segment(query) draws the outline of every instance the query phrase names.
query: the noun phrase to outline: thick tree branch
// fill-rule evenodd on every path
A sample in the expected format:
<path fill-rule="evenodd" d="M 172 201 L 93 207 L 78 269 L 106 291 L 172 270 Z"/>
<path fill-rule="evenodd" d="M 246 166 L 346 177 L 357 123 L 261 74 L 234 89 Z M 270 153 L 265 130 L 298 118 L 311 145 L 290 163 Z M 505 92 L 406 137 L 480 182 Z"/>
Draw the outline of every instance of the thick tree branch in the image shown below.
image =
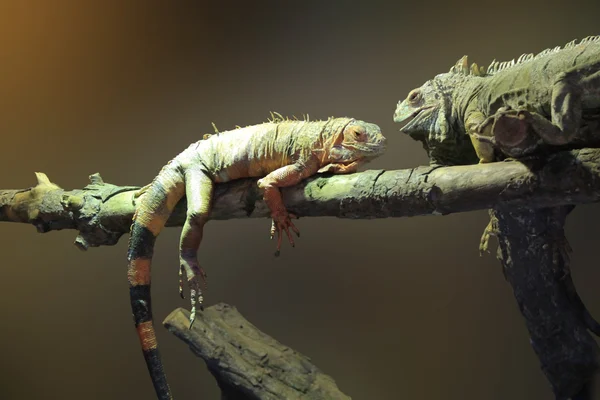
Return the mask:
<path fill-rule="evenodd" d="M 570 248 L 564 233 L 564 222 L 573 205 L 552 208 L 515 210 L 499 207 L 490 212 L 499 243 L 498 258 L 502 264 L 505 277 L 511 286 L 530 335 L 531 344 L 540 361 L 542 370 L 551 384 L 557 400 L 576 399 L 590 399 L 588 392 L 592 385 L 592 379 L 598 368 L 598 345 L 588 330 L 600 334 L 600 325 L 591 317 L 576 292 L 570 272 L 569 263 Z"/>
<path fill-rule="evenodd" d="M 343 218 L 377 218 L 425 215 L 439 215 L 505 206 L 535 208 L 594 202 L 600 200 L 600 149 L 583 149 L 553 154 L 543 164 L 535 160 L 437 168 L 427 167 L 390 171 L 373 170 L 347 175 L 313 177 L 294 187 L 283 189 L 284 201 L 289 210 L 300 216 L 333 216 Z M 80 233 L 75 242 L 83 250 L 90 246 L 111 245 L 116 243 L 121 235 L 128 232 L 135 206 L 133 195 L 138 187 L 121 187 L 104 183 L 98 174 L 91 176 L 92 183 L 81 190 L 66 191 L 51 183 L 44 174 L 38 174 L 38 185 L 30 189 L 0 191 L 0 221 L 31 223 L 41 232 L 62 229 L 77 229 Z M 211 219 L 224 219 L 269 216 L 254 179 L 246 179 L 217 185 Z M 181 201 L 166 226 L 182 226 L 185 214 L 185 201 Z"/>
<path fill-rule="evenodd" d="M 331 377 L 323 373 L 313 364 L 309 358 L 278 342 L 258 329 L 244 318 L 234 307 L 221 303 L 209 307 L 199 314 L 192 328 L 189 328 L 189 311 L 179 308 L 173 311 L 163 323 L 167 329 L 188 344 L 193 353 L 202 358 L 219 384 L 225 399 L 247 400 L 294 399 L 321 400 L 347 400 L 351 398 L 341 392 Z"/>

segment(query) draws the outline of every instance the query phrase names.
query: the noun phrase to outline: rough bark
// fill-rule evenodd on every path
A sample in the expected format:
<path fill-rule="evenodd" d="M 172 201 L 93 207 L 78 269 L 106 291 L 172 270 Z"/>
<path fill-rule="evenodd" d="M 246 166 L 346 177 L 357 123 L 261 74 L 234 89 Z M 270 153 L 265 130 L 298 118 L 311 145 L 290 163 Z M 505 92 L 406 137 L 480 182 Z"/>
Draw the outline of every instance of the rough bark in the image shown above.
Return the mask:
<path fill-rule="evenodd" d="M 532 346 L 540 361 L 542 370 L 551 384 L 557 400 L 565 400 L 570 398 L 589 399 L 592 379 L 598 368 L 598 345 L 588 330 L 600 335 L 600 327 L 588 313 L 576 292 L 570 273 L 569 262 L 570 247 L 564 233 L 564 223 L 573 206 L 536 209 L 509 209 L 500 207 L 490 211 L 499 244 L 497 256 L 502 265 L 505 277 L 512 287 L 520 310 L 525 319 Z"/>
<path fill-rule="evenodd" d="M 583 149 L 553 154 L 543 165 L 536 160 L 438 168 L 426 167 L 391 171 L 373 170 L 347 175 L 313 177 L 293 187 L 283 189 L 284 202 L 289 210 L 300 216 L 331 216 L 343 218 L 377 218 L 425 215 L 439 215 L 505 206 L 513 208 L 526 207 L 535 208 L 594 202 L 600 200 L 600 149 Z M 92 183 L 82 189 L 66 191 L 51 183 L 44 174 L 38 173 L 38 185 L 27 190 L 0 190 L 0 221 L 31 223 L 41 232 L 63 229 L 76 229 L 80 231 L 75 243 L 81 248 L 115 244 L 121 235 L 128 232 L 135 206 L 133 195 L 138 188 L 131 186 L 120 186 L 104 183 L 98 174 L 90 176 Z M 268 216 L 268 209 L 262 200 L 254 178 L 216 185 L 214 205 L 210 219 L 224 219 Z M 166 226 L 181 226 L 185 217 L 185 200 L 181 200 Z"/>
<path fill-rule="evenodd" d="M 202 358 L 217 381 L 223 393 L 222 399 L 233 400 L 270 400 L 283 399 L 332 400 L 347 400 L 351 398 L 339 390 L 333 379 L 319 370 L 309 358 L 280 343 L 261 331 L 244 318 L 234 307 L 221 303 L 207 308 L 198 315 L 191 330 L 189 326 L 189 311 L 179 308 L 170 313 L 163 323 L 168 330 L 189 345 L 193 353 Z"/>

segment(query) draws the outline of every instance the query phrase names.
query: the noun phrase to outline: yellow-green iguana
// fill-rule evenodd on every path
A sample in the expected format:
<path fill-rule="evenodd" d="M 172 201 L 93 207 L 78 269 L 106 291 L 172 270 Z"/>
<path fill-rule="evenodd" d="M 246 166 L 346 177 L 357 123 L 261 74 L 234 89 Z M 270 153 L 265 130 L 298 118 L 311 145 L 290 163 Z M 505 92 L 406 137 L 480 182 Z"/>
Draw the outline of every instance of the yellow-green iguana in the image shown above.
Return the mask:
<path fill-rule="evenodd" d="M 279 188 L 294 185 L 318 172 L 349 173 L 357 171 L 358 166 L 383 153 L 385 146 L 385 139 L 377 125 L 349 118 L 331 118 L 325 121 L 291 121 L 280 118 L 270 122 L 220 133 L 194 143 L 168 163 L 141 193 L 132 224 L 128 254 L 128 276 L 133 316 L 146 361 L 158 399 L 163 400 L 172 399 L 158 351 L 152 316 L 150 289 L 150 267 L 155 240 L 179 200 L 187 196 L 187 217 L 181 234 L 179 275 L 181 295 L 184 273 L 190 288 L 191 302 L 191 324 L 195 317 L 197 303 L 202 304 L 200 281 L 206 277 L 197 260 L 197 253 L 203 234 L 203 227 L 209 218 L 214 184 L 242 178 L 261 177 L 257 184 L 264 192 L 264 199 L 271 212 L 272 224 L 271 236 L 276 231 L 278 235 L 277 251 L 279 252 L 283 230 L 293 246 L 290 230 L 298 233 L 283 203 Z"/>

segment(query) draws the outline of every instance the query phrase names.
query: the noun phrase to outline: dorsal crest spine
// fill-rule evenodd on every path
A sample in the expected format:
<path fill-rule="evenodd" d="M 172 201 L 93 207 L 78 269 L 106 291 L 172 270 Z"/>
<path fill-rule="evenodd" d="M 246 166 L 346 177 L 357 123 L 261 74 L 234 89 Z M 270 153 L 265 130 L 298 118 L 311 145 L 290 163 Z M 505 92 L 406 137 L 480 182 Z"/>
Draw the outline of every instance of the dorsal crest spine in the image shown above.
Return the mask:
<path fill-rule="evenodd" d="M 600 43 L 600 35 L 588 36 L 577 43 L 577 39 L 571 41 L 564 45 L 564 47 L 557 46 L 553 48 L 549 48 L 542 51 L 537 54 L 529 53 L 523 54 L 515 60 L 501 62 L 493 60 L 487 68 L 483 67 L 484 66 L 479 67 L 474 63 L 469 66 L 468 63 L 468 57 L 465 55 L 458 60 L 454 66 L 452 66 L 449 72 L 458 74 L 478 76 L 490 76 L 501 71 L 508 69 L 516 65 L 520 65 L 529 61 L 543 57 L 549 54 L 553 54 L 565 49 L 571 49 L 577 46 L 593 43 Z"/>

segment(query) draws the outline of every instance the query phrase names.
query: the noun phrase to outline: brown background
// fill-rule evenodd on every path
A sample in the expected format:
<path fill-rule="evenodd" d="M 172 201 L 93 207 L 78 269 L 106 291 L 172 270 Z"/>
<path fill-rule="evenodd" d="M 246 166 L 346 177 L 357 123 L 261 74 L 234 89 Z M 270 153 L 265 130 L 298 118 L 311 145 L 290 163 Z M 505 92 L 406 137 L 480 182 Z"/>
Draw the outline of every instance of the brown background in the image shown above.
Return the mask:
<path fill-rule="evenodd" d="M 391 118 L 397 101 L 435 74 L 445 72 L 463 53 L 486 65 L 494 58 L 504 60 L 599 33 L 600 2 L 564 1 L 560 7 L 541 1 L 519 2 L 412 2 L 364 6 L 338 1 L 308 2 L 224 2 L 219 6 L 198 2 L 165 7 L 148 2 L 113 2 L 1 1 L 0 10 L 0 188 L 21 188 L 34 184 L 34 171 L 42 171 L 63 188 L 84 187 L 88 175 L 99 171 L 108 183 L 142 185 L 150 181 L 164 163 L 216 124 L 220 129 L 263 122 L 271 109 L 286 115 L 308 113 L 313 117 L 350 116 L 378 123 L 388 138 L 389 151 L 368 168 L 402 169 L 427 163 L 420 145 L 399 133 Z M 207 303 L 226 302 L 236 305 L 249 320 L 278 340 L 308 355 L 354 399 L 551 399 L 551 393 L 528 342 L 528 335 L 510 289 L 494 256 L 479 257 L 477 245 L 488 216 L 482 211 L 444 217 L 358 221 L 323 218 L 302 219 L 297 223 L 303 234 L 294 250 L 285 245 L 280 259 L 273 258 L 274 243 L 268 240 L 269 220 L 240 220 L 209 223 L 200 256 L 211 278 Z M 115 246 L 80 252 L 73 245 L 73 230 L 38 235 L 32 226 L 1 223 L 0 334 L 0 399 L 147 399 L 154 398 L 130 315 L 125 268 L 126 239 Z M 597 257 L 599 206 L 579 206 L 569 219 L 567 229 L 574 251 L 574 279 L 593 314 L 600 316 Z M 180 341 L 159 327 L 158 335 L 169 380 L 177 399 L 217 399 L 219 391 L 205 367 Z M 163 232 L 156 248 L 153 291 L 156 318 L 159 323 L 174 307 L 189 305 L 177 295 L 177 228 Z"/>

